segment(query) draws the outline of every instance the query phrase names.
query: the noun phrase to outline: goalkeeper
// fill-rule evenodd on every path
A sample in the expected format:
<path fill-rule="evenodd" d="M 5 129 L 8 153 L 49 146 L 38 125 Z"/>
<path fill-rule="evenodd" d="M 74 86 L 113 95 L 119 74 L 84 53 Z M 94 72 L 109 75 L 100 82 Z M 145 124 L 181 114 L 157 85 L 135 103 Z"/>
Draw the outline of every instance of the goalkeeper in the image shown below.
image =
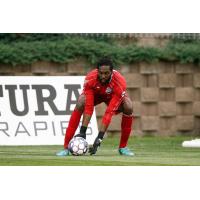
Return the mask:
<path fill-rule="evenodd" d="M 79 98 L 75 108 L 71 116 L 68 127 L 66 131 L 64 142 L 64 150 L 57 153 L 57 156 L 65 156 L 69 155 L 68 145 L 70 141 L 73 137 L 79 124 L 81 117 L 83 113 L 83 118 L 82 125 L 80 129 L 80 133 L 75 136 L 86 138 L 86 133 L 87 127 L 90 121 L 94 108 L 96 105 L 104 102 L 107 106 L 107 108 L 101 122 L 100 130 L 97 137 L 94 142 L 93 146 L 89 150 L 89 154 L 96 154 L 97 150 L 101 143 L 104 137 L 104 135 L 111 121 L 112 115 L 122 112 L 121 131 L 121 136 L 119 146 L 119 151 L 120 155 L 133 156 L 134 154 L 131 150 L 127 148 L 128 141 L 131 131 L 133 120 L 133 113 L 132 102 L 128 96 L 126 92 L 126 82 L 123 76 L 117 71 L 113 69 L 113 64 L 111 60 L 105 58 L 100 60 L 97 64 L 97 68 L 88 73 L 85 79 L 83 91 Z"/>

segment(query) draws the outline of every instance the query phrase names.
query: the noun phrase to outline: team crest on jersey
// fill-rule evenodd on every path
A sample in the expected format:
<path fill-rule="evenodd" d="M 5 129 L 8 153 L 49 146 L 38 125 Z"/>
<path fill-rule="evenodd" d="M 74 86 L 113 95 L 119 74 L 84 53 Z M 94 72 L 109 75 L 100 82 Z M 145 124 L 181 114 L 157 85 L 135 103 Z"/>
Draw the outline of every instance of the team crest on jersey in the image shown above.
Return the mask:
<path fill-rule="evenodd" d="M 112 89 L 109 87 L 107 87 L 105 92 L 108 94 L 111 94 L 112 93 Z"/>
<path fill-rule="evenodd" d="M 126 92 L 124 90 L 121 95 L 123 98 L 125 96 Z"/>

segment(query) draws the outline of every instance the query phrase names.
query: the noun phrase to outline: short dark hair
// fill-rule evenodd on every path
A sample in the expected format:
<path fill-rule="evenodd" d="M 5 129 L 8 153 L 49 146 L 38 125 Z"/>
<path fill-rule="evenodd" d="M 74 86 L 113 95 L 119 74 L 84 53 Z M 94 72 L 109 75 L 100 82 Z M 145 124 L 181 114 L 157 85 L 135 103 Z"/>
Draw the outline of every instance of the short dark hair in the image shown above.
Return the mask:
<path fill-rule="evenodd" d="M 112 60 L 108 58 L 101 58 L 97 63 L 97 69 L 98 69 L 102 66 L 110 66 L 110 70 L 112 71 L 114 67 Z"/>

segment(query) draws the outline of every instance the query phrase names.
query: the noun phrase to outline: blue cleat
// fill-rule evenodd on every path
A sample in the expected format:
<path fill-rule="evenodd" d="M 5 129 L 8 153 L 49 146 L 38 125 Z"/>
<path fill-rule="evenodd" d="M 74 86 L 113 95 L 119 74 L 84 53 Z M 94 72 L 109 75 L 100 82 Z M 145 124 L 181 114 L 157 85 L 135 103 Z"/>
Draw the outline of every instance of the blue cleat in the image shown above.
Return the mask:
<path fill-rule="evenodd" d="M 122 148 L 119 148 L 119 151 L 120 155 L 129 156 L 134 156 L 135 154 L 126 147 Z"/>
<path fill-rule="evenodd" d="M 55 154 L 58 156 L 64 156 L 62 157 L 66 156 L 69 156 L 70 154 L 69 150 L 67 149 L 63 149 L 65 150 L 61 150 L 61 151 Z"/>

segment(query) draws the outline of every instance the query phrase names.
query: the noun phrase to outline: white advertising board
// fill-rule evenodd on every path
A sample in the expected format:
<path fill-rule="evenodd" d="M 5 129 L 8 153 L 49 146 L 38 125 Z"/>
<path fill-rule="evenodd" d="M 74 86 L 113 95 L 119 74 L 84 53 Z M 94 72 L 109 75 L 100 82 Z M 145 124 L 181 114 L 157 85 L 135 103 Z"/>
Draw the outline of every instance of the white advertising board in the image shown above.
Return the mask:
<path fill-rule="evenodd" d="M 69 119 L 82 89 L 84 80 L 84 76 L 11 76 L 1 76 L 0 79 L 0 145 L 62 145 L 64 142 L 64 137 L 66 129 L 68 125 Z M 87 130 L 87 140 L 89 144 L 92 144 L 98 132 L 95 109 L 92 118 Z M 81 123 L 80 123 L 78 128 L 76 134 L 79 132 Z"/>

